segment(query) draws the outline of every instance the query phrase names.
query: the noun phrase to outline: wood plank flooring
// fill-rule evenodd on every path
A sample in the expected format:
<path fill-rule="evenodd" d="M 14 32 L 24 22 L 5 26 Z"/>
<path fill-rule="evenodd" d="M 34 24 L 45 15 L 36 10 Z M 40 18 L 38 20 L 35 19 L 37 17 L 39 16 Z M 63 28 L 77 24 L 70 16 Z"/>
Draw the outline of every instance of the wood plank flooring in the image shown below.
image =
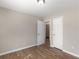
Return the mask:
<path fill-rule="evenodd" d="M 2 56 L 0 56 L 0 59 L 79 59 L 79 58 L 73 56 L 63 52 L 63 51 L 60 50 L 55 48 L 51 48 L 46 45 L 40 45 L 42 46 L 34 47 L 33 47 L 26 49 L 13 53 Z"/>

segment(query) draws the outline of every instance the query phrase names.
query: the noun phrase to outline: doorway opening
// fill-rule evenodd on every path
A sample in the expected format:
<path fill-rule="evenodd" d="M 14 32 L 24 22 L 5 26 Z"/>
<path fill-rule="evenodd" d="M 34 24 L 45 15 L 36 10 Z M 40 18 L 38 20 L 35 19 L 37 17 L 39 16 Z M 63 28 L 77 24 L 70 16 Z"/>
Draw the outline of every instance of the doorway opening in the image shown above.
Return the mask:
<path fill-rule="evenodd" d="M 43 45 L 47 47 L 55 47 L 61 49 L 63 48 L 63 16 L 59 16 L 61 17 L 54 17 L 50 20 L 40 21 L 38 21 L 38 25 L 37 29 L 38 27 L 37 34 L 38 32 L 37 39 L 38 45 Z"/>
<path fill-rule="evenodd" d="M 46 24 L 46 38 L 45 42 L 46 46 L 50 46 L 50 25 L 48 24 Z"/>
<path fill-rule="evenodd" d="M 50 31 L 49 27 L 50 27 L 49 23 L 42 21 L 38 20 L 37 25 L 37 44 L 38 46 L 42 45 L 48 47 L 50 46 L 50 36 L 49 33 L 50 35 Z"/>

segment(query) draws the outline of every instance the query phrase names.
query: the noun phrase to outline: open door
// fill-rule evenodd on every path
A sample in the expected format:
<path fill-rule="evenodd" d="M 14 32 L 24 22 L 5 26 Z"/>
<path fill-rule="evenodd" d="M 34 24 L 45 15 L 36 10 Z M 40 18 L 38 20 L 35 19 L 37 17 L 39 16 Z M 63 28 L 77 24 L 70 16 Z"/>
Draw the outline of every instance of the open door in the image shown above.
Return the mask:
<path fill-rule="evenodd" d="M 46 24 L 42 21 L 38 20 L 37 25 L 37 45 L 40 45 L 45 43 L 45 39 L 46 35 L 45 36 L 46 32 Z"/>
<path fill-rule="evenodd" d="M 63 48 L 63 17 L 56 17 L 54 18 L 53 19 L 53 47 L 55 47 L 61 49 Z"/>

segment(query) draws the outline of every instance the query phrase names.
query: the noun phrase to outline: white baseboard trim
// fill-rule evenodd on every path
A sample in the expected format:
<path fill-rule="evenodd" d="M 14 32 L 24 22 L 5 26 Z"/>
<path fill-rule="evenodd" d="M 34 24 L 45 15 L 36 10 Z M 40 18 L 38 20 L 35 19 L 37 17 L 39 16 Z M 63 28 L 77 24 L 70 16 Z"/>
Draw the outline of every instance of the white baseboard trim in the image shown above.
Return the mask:
<path fill-rule="evenodd" d="M 50 45 L 50 47 L 55 47 L 52 45 Z"/>
<path fill-rule="evenodd" d="M 64 50 L 63 51 L 71 55 L 79 58 L 79 54 L 78 56 L 77 54 Z"/>
<path fill-rule="evenodd" d="M 0 56 L 4 55 L 15 52 L 25 49 L 35 46 L 37 45 L 30 45 L 32 46 L 28 46 L 26 47 L 20 48 L 13 50 L 1 53 L 0 52 Z"/>
<path fill-rule="evenodd" d="M 66 53 L 70 54 L 71 55 L 79 58 L 79 55 L 76 54 L 68 51 L 62 48 L 63 49 L 57 48 L 59 49 Z M 54 47 L 52 44 L 50 47 Z"/>

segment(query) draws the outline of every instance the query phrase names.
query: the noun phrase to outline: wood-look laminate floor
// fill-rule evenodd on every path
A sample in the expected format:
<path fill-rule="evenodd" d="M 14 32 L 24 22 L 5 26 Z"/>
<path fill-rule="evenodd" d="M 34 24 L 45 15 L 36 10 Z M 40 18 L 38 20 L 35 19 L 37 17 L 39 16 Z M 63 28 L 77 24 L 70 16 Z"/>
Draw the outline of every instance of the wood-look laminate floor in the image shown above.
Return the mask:
<path fill-rule="evenodd" d="M 63 52 L 63 51 L 60 50 L 55 48 L 51 48 L 46 45 L 40 45 L 42 46 L 34 47 L 33 47 L 26 49 L 13 53 L 2 56 L 0 56 L 0 59 L 79 59 L 79 58 L 77 58 L 73 56 Z"/>

